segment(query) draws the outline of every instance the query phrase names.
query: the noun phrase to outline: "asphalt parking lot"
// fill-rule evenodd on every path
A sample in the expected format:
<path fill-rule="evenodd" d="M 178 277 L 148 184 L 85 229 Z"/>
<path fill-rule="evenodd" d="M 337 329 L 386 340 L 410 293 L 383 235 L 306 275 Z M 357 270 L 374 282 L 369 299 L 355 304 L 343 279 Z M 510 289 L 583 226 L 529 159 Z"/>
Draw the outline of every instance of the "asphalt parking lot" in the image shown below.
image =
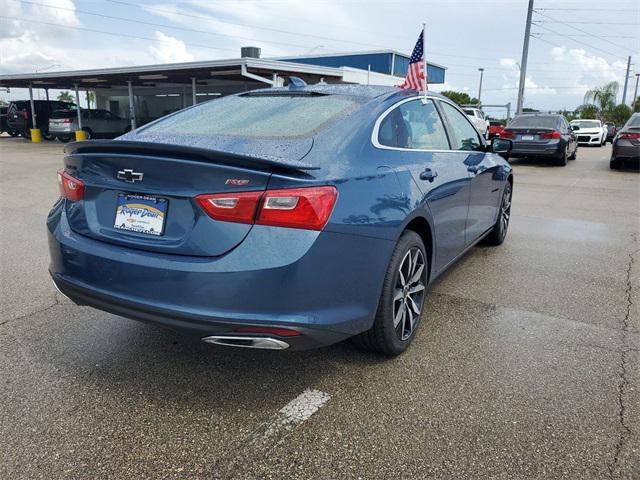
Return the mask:
<path fill-rule="evenodd" d="M 57 194 L 55 173 L 62 161 L 61 143 L 30 144 L 4 136 L 0 140 L 1 297 L 0 346 L 0 479 L 168 478 L 426 478 L 565 479 L 640 478 L 640 175 L 631 171 L 610 171 L 608 164 L 610 148 L 580 148 L 577 159 L 564 168 L 516 160 L 512 222 L 506 244 L 496 248 L 477 247 L 437 282 L 429 296 L 420 332 L 408 353 L 392 360 L 360 352 L 348 342 L 320 350 L 279 353 L 230 349 L 197 343 L 176 333 L 74 305 L 56 293 L 48 277 L 45 217 Z"/>

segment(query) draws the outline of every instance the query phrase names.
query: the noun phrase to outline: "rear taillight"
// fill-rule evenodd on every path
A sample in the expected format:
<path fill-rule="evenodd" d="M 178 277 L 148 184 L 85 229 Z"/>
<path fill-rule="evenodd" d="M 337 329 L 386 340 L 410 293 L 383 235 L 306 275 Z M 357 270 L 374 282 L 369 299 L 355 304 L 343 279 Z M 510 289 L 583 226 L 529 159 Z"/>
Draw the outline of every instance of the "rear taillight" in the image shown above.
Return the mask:
<path fill-rule="evenodd" d="M 505 129 L 501 131 L 499 135 L 500 138 L 511 139 L 515 138 L 515 132 Z"/>
<path fill-rule="evenodd" d="M 632 139 L 636 140 L 640 139 L 640 133 L 630 132 L 624 132 L 618 134 L 618 139 L 625 139 L 632 140 Z"/>
<path fill-rule="evenodd" d="M 322 230 L 326 224 L 331 214 L 337 198 L 337 189 L 332 186 L 322 186 L 287 189 L 268 190 L 263 192 L 248 192 L 209 194 L 200 195 L 196 197 L 196 201 L 209 216 L 216 220 L 232 222 L 314 230 Z"/>
<path fill-rule="evenodd" d="M 78 201 L 83 199 L 85 186 L 83 182 L 70 175 L 70 174 L 63 170 L 59 170 L 57 173 L 59 187 L 61 196 L 67 200 Z"/>
<path fill-rule="evenodd" d="M 67 124 L 68 124 L 72 123 L 72 119 L 68 118 L 64 118 L 66 119 L 62 119 L 62 123 Z"/>
<path fill-rule="evenodd" d="M 557 130 L 553 130 L 555 131 L 547 132 L 541 132 L 540 134 L 540 138 L 545 139 L 560 139 L 561 137 L 561 132 Z"/>

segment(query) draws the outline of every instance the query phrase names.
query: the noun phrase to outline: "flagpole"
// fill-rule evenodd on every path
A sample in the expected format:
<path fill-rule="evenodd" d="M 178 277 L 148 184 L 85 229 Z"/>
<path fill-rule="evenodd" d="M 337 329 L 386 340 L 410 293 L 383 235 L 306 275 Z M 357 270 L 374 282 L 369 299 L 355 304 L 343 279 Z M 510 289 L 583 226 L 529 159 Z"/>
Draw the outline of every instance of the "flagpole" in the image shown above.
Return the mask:
<path fill-rule="evenodd" d="M 426 44 L 426 23 L 423 23 L 423 28 L 422 39 L 423 43 L 422 47 L 424 62 L 424 97 L 423 102 L 426 103 L 427 99 L 427 65 L 426 48 L 425 50 Z"/>

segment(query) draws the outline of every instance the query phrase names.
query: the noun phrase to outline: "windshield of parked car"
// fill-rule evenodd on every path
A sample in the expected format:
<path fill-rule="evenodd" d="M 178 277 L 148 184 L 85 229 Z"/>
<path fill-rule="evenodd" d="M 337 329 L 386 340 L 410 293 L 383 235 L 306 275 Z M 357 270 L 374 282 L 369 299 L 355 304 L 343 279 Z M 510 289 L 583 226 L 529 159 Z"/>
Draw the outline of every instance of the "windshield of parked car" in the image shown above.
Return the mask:
<path fill-rule="evenodd" d="M 573 126 L 577 126 L 582 129 L 597 128 L 601 127 L 601 125 L 599 121 L 589 120 L 581 120 L 579 121 L 572 121 L 571 124 Z"/>
<path fill-rule="evenodd" d="M 524 115 L 514 118 L 508 127 L 522 127 L 526 128 L 528 127 L 539 128 L 556 128 L 558 124 L 558 118 L 554 116 L 525 115 Z"/>
<path fill-rule="evenodd" d="M 352 111 L 359 103 L 355 98 L 341 95 L 264 94 L 243 95 L 223 97 L 183 111 L 159 121 L 143 129 L 143 133 L 160 133 L 170 135 L 212 136 L 217 135 L 257 138 L 288 138 L 308 136 L 338 117 Z"/>

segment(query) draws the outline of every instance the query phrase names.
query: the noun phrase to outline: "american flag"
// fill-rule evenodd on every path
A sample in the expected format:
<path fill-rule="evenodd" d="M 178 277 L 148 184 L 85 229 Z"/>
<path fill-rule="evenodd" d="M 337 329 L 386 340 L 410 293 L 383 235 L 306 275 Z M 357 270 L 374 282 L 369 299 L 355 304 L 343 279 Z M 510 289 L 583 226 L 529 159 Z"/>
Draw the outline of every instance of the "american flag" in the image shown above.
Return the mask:
<path fill-rule="evenodd" d="M 404 89 L 411 89 L 418 90 L 427 89 L 427 79 L 425 78 L 424 65 L 424 30 L 420 34 L 412 53 L 410 60 L 406 77 L 404 82 L 398 87 Z"/>

